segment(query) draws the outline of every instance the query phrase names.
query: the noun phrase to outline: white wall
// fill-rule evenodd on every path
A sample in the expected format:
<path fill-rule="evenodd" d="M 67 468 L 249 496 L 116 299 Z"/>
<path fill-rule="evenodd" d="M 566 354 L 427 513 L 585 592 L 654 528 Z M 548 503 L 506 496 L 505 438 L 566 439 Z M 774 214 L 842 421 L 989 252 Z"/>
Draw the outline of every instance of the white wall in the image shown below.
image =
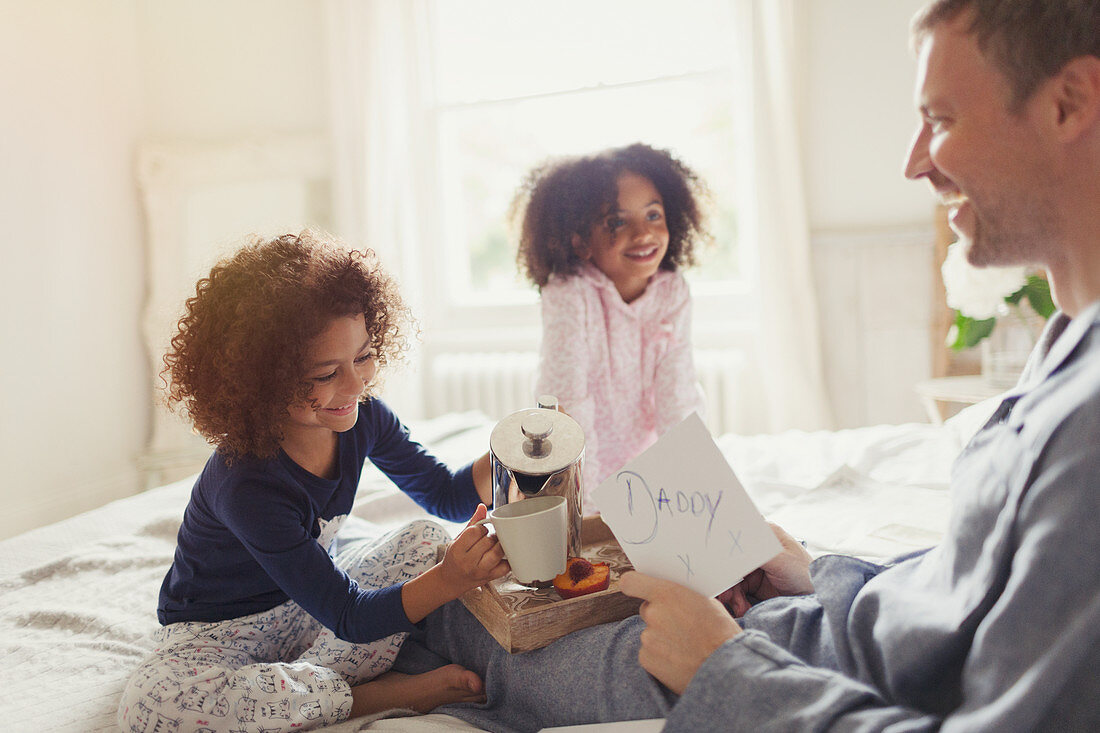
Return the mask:
<path fill-rule="evenodd" d="M 145 137 L 160 140 L 232 141 L 249 134 L 277 132 L 322 132 L 327 126 L 328 101 L 323 0 L 186 0 L 148 0 L 139 3 L 140 47 L 143 68 Z"/>
<path fill-rule="evenodd" d="M 324 132 L 327 111 L 321 2 L 285 0 L 276 4 L 255 0 L 176 2 L 172 0 L 0 0 L 0 283 L 0 464 L 1 538 L 136 492 L 141 486 L 135 462 L 149 437 L 151 376 L 140 335 L 145 261 L 143 219 L 134 172 L 136 150 L 146 140 L 230 140 L 252 133 L 296 131 Z"/>
<path fill-rule="evenodd" d="M 815 230 L 865 229 L 927 222 L 933 203 L 925 187 L 903 179 L 902 162 L 918 118 L 913 103 L 915 60 L 909 49 L 908 22 L 924 0 L 814 0 L 804 3 L 807 52 L 802 129 L 810 222 Z"/>
<path fill-rule="evenodd" d="M 0 208 L 3 287 L 0 291 L 0 443 L 0 494 L 5 510 L 0 516 L 0 537 L 57 517 L 72 514 L 132 492 L 138 484 L 133 460 L 145 440 L 148 419 L 144 389 L 148 383 L 138 332 L 143 260 L 140 217 L 132 169 L 133 146 L 141 125 L 136 15 L 134 0 L 106 0 L 92 4 L 79 0 L 5 1 L 0 6 Z"/>
<path fill-rule="evenodd" d="M 6 510 L 0 518 L 0 538 L 138 490 L 134 460 L 144 447 L 150 423 L 150 375 L 140 338 L 145 236 L 133 169 L 135 152 L 141 141 L 226 141 L 263 133 L 324 133 L 327 113 L 323 3 L 318 0 L 188 0 L 0 0 L 0 220 L 3 226 L 0 302 L 0 495 Z M 829 277 L 820 290 L 829 347 L 829 375 L 844 423 L 919 418 L 917 403 L 880 401 L 881 394 L 906 394 L 913 375 L 867 365 L 865 357 L 889 342 L 894 353 L 918 353 L 918 322 L 928 295 L 920 276 L 885 288 L 880 274 L 920 270 L 931 203 L 923 187 L 900 180 L 900 161 L 914 119 L 910 97 L 914 66 L 907 50 L 907 22 L 918 0 L 808 0 L 804 3 L 806 44 L 803 134 L 807 193 L 820 273 Z M 877 308 L 878 286 L 899 306 L 892 311 Z"/>
<path fill-rule="evenodd" d="M 929 330 L 932 318 L 933 276 L 933 202 L 926 184 L 904 180 L 901 167 L 917 118 L 913 102 L 915 64 L 908 42 L 908 22 L 924 0 L 814 0 L 803 4 L 805 43 L 802 133 L 806 188 L 824 340 L 826 376 L 839 426 L 923 420 L 925 415 L 911 386 L 930 376 L 933 344 Z"/>

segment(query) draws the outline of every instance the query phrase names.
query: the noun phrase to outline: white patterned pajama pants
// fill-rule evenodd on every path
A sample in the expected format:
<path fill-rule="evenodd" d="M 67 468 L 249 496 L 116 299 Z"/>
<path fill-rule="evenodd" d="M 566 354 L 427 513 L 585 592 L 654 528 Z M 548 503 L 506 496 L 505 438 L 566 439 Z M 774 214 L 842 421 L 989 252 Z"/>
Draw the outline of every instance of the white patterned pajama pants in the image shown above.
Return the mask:
<path fill-rule="evenodd" d="M 389 670 L 407 634 L 400 633 L 366 644 L 353 644 L 339 639 L 293 602 L 289 601 L 265 612 L 220 622 L 178 622 L 156 631 L 157 648 L 131 676 L 119 704 L 118 721 L 122 730 L 134 733 L 212 733 L 216 731 L 255 733 L 311 729 L 348 719 L 353 701 L 350 688 Z M 436 547 L 448 538 L 445 528 L 431 521 L 415 521 L 373 542 L 356 542 L 336 554 L 335 562 L 364 588 L 382 588 L 411 579 L 436 563 Z"/>

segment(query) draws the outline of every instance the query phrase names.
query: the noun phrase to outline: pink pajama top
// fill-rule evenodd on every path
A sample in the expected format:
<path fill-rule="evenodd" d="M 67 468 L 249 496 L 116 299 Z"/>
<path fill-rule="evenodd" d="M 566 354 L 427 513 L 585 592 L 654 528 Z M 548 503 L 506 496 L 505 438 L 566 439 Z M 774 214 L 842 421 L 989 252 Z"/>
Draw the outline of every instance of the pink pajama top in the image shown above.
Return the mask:
<path fill-rule="evenodd" d="M 585 514 L 597 511 L 589 497 L 596 486 L 693 411 L 704 412 L 704 398 L 695 376 L 691 343 L 691 302 L 688 284 L 680 273 L 660 269 L 641 296 L 631 303 L 625 303 L 609 278 L 596 267 L 586 262 L 575 275 L 563 278 L 556 275 L 540 290 L 543 328 L 537 394 L 556 395 L 562 408 L 580 424 L 586 439 L 583 482 Z"/>

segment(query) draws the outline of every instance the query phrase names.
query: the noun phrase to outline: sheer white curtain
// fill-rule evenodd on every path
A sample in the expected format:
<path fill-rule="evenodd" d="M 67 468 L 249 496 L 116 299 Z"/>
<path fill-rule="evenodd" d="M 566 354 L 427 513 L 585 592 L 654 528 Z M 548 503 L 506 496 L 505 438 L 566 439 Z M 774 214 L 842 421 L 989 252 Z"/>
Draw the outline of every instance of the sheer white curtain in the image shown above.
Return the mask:
<path fill-rule="evenodd" d="M 430 92 L 430 71 L 425 45 L 427 34 L 427 9 L 424 0 L 328 0 L 334 170 L 334 216 L 340 233 L 347 239 L 370 246 L 379 253 L 392 273 L 401 278 L 406 297 L 420 299 L 421 280 L 415 269 L 416 246 L 426 234 L 423 219 L 417 212 L 417 204 L 431 180 L 431 154 L 424 112 Z"/>
<path fill-rule="evenodd" d="M 432 158 L 425 118 L 425 101 L 430 98 L 431 77 L 426 45 L 428 16 L 426 0 L 328 0 L 329 66 L 333 152 L 333 183 L 334 221 L 338 235 L 351 243 L 375 249 L 387 270 L 398 279 L 404 297 L 417 314 L 421 313 L 426 283 L 423 258 L 419 256 L 421 243 L 432 236 L 428 218 L 419 210 L 424 191 L 432 184 Z M 387 376 L 386 399 L 404 416 L 422 415 L 422 394 L 413 372 L 403 368 Z"/>
<path fill-rule="evenodd" d="M 733 0 L 736 10 L 734 50 L 738 55 L 746 104 L 739 106 L 736 128 L 742 136 L 737 147 L 743 166 L 738 177 L 740 189 L 739 209 L 742 241 L 757 243 L 760 315 L 758 348 L 753 356 L 763 388 L 764 402 L 756 413 L 761 433 L 791 428 L 811 430 L 833 428 L 834 422 L 824 378 L 822 348 L 797 126 L 797 101 L 799 97 L 796 81 L 798 41 L 795 20 L 797 0 Z"/>

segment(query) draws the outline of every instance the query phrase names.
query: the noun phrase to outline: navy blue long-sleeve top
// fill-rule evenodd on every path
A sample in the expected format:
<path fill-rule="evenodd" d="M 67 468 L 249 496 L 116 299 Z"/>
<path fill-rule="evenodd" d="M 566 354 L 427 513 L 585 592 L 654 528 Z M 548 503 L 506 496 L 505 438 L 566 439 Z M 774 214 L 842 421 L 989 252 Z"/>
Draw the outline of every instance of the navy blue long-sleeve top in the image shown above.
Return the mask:
<path fill-rule="evenodd" d="M 470 518 L 480 501 L 472 477 L 472 463 L 454 472 L 411 438 L 407 429 L 382 401 L 375 398 L 360 404 L 356 426 L 338 436 L 338 476 L 333 479 L 318 478 L 293 462 L 282 450 L 272 459 L 238 458 L 228 465 L 219 450 L 211 456 L 195 484 L 179 530 L 173 563 L 163 582 L 158 603 L 158 620 L 163 624 L 185 621 L 221 621 L 265 611 L 292 599 L 340 638 L 358 644 L 412 629 L 401 602 L 401 583 L 382 589 L 363 589 L 333 562 L 330 552 L 335 532 L 352 507 L 364 463 L 367 458 L 425 510 L 454 522 Z"/>

